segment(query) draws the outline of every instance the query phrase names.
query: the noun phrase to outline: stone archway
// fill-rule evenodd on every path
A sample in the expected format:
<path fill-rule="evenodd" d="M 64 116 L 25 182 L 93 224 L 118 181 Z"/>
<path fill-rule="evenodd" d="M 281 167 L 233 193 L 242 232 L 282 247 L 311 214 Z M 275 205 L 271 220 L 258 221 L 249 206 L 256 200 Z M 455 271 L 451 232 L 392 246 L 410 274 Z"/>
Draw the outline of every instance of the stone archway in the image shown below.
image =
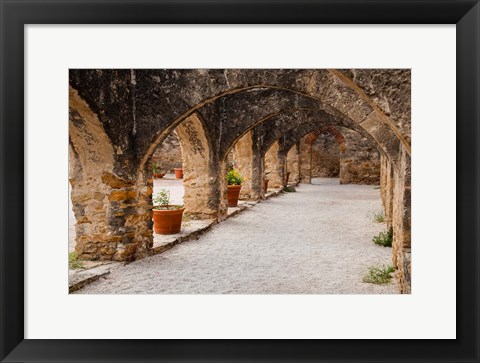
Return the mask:
<path fill-rule="evenodd" d="M 289 110 L 315 109 L 347 122 L 353 129 L 357 128 L 373 139 L 387 161 L 386 168 L 393 167 L 395 183 L 392 222 L 394 229 L 401 229 L 408 225 L 404 210 L 409 209 L 408 200 L 410 153 L 410 71 L 406 70 L 143 70 L 70 70 L 70 84 L 91 114 L 88 118 L 96 118 L 106 148 L 98 165 L 103 163 L 108 171 L 100 173 L 91 173 L 90 185 L 96 185 L 109 201 L 104 209 L 106 217 L 104 237 L 109 236 L 109 243 L 116 246 L 115 259 L 142 257 L 151 245 L 151 225 L 149 213 L 151 205 L 151 177 L 146 165 L 153 151 L 167 134 L 195 112 L 199 114 L 204 126 L 205 138 L 211 140 L 209 167 L 209 175 L 218 179 L 212 182 L 210 208 L 217 211 L 218 219 L 223 216 L 224 164 L 226 152 L 236 140 L 260 123 Z M 231 114 L 230 110 L 246 110 L 241 118 Z M 84 215 L 91 221 L 96 213 L 88 208 Z M 101 259 L 107 256 L 106 250 L 95 248 Z M 80 160 L 89 153 L 86 148 L 78 153 Z M 83 202 L 77 198 L 75 202 L 80 207 Z M 74 101 L 70 100 L 72 110 L 76 108 Z M 75 146 L 75 135 L 70 135 Z"/>
<path fill-rule="evenodd" d="M 410 70 L 257 70 L 253 69 L 205 70 L 160 70 L 145 69 L 116 71 L 106 70 L 70 70 L 70 85 L 81 90 L 88 102 L 93 104 L 101 111 L 102 106 L 101 99 L 112 83 L 119 89 L 134 89 L 134 111 L 137 139 L 136 143 L 137 155 L 148 155 L 147 148 L 156 146 L 154 141 L 167 128 L 180 122 L 196 110 L 225 97 L 239 93 L 247 93 L 253 90 L 266 89 L 290 93 L 290 97 L 297 95 L 308 98 L 317 103 L 325 110 L 350 117 L 353 121 L 368 132 L 383 146 L 391 162 L 395 163 L 399 158 L 398 144 L 402 144 L 410 155 L 409 133 L 410 83 Z M 388 80 L 389 87 L 385 87 L 385 80 Z M 157 102 L 150 102 L 153 95 Z M 130 129 L 124 129 L 123 134 L 128 133 Z"/>

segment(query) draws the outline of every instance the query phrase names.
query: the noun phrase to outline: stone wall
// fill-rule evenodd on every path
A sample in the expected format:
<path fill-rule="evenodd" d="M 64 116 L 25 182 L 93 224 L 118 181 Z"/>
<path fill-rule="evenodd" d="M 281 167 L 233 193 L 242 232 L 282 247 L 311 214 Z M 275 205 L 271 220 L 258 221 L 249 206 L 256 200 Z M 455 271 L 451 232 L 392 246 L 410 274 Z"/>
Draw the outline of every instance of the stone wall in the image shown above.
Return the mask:
<path fill-rule="evenodd" d="M 382 201 L 384 205 L 388 228 L 392 228 L 393 232 L 392 257 L 392 262 L 396 269 L 396 275 L 401 293 L 411 293 L 411 185 L 411 168 L 410 156 L 402 149 L 400 164 L 398 168 L 394 168 L 392 164 L 383 156 L 381 162 L 382 173 L 381 180 L 381 191 Z"/>
<path fill-rule="evenodd" d="M 146 256 L 153 242 L 150 206 L 152 189 L 151 180 L 146 180 L 143 176 L 135 180 L 117 175 L 114 170 L 114 150 L 108 137 L 104 132 L 98 118 L 78 95 L 76 91 L 71 89 L 70 94 L 69 124 L 70 148 L 70 172 L 69 179 L 71 187 L 71 198 L 76 221 L 76 240 L 75 251 L 79 258 L 95 260 L 127 260 Z"/>
<path fill-rule="evenodd" d="M 318 177 L 340 177 L 340 184 L 379 184 L 380 180 L 380 155 L 378 151 L 368 139 L 361 136 L 358 132 L 342 127 L 335 128 L 330 127 L 310 133 L 303 137 L 300 143 L 300 173 L 302 182 L 306 183 L 310 183 L 311 178 Z"/>
<path fill-rule="evenodd" d="M 311 173 L 311 178 L 338 177 L 340 172 L 340 153 L 339 146 L 334 136 L 327 134 L 320 134 L 312 144 Z"/>
<path fill-rule="evenodd" d="M 411 175 L 410 156 L 402 149 L 399 170 L 394 172 L 394 190 L 392 214 L 393 234 L 392 257 L 394 265 L 397 269 L 396 274 L 399 285 L 402 293 L 411 293 Z"/>
<path fill-rule="evenodd" d="M 376 185 L 380 184 L 380 154 L 370 141 L 354 131 L 345 128 L 341 128 L 341 132 L 345 138 L 345 144 L 341 146 L 340 163 L 340 184 L 371 184 Z"/>
<path fill-rule="evenodd" d="M 173 174 L 173 169 L 176 168 L 182 167 L 182 151 L 180 146 L 180 142 L 178 138 L 177 132 L 174 130 L 169 134 L 156 150 L 152 157 L 152 164 L 157 163 L 159 167 L 162 172 L 172 172 Z"/>

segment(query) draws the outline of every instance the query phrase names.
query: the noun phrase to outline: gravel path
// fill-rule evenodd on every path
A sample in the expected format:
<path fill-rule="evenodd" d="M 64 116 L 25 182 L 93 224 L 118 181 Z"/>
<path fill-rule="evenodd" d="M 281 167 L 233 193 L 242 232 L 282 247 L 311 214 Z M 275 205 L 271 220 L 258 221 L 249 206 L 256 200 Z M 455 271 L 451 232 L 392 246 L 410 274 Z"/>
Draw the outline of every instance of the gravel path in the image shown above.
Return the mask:
<path fill-rule="evenodd" d="M 313 185 L 300 185 L 295 193 L 289 193 L 263 202 L 250 209 L 215 226 L 198 240 L 185 242 L 162 254 L 148 258 L 114 269 L 109 276 L 82 289 L 77 293 L 104 294 L 120 293 L 125 294 L 280 294 L 386 294 L 397 293 L 395 283 L 380 286 L 361 282 L 369 266 L 391 264 L 391 249 L 378 246 L 371 241 L 373 236 L 386 228 L 385 224 L 373 223 L 373 214 L 381 210 L 380 191 L 373 186 L 355 185 L 338 185 L 338 179 L 316 179 Z"/>

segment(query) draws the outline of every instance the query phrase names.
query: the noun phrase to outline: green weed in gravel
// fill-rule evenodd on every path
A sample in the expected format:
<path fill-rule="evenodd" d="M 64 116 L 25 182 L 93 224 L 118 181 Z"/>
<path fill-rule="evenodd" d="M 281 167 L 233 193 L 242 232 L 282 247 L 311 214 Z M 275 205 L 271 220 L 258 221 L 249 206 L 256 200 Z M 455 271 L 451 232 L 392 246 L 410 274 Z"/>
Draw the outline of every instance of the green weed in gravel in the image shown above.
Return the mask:
<path fill-rule="evenodd" d="M 82 262 L 78 260 L 78 258 L 75 252 L 71 252 L 70 254 L 69 252 L 69 268 L 72 269 L 80 269 L 84 267 Z"/>
<path fill-rule="evenodd" d="M 378 223 L 382 223 L 385 222 L 385 216 L 383 212 L 381 211 L 379 212 L 374 214 L 374 221 Z"/>
<path fill-rule="evenodd" d="M 381 285 L 390 283 L 392 277 L 391 273 L 392 273 L 396 270 L 391 266 L 384 266 L 380 267 L 376 266 L 369 267 L 369 269 L 367 274 L 363 277 L 362 281 L 365 283 L 371 283 Z"/>
<path fill-rule="evenodd" d="M 393 231 L 391 227 L 387 232 L 381 232 L 376 236 L 373 237 L 373 242 L 378 245 L 380 245 L 386 247 L 390 247 L 392 246 L 393 236 Z"/>

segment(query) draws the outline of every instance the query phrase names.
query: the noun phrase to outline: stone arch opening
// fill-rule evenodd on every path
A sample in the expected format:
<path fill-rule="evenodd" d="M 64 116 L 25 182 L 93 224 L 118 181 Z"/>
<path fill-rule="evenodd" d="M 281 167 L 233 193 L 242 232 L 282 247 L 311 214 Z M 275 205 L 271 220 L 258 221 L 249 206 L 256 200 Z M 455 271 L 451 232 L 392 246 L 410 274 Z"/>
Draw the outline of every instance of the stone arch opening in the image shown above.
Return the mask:
<path fill-rule="evenodd" d="M 409 145 L 405 138 L 400 136 L 398 130 L 392 131 L 392 124 L 379 108 L 375 106 L 369 101 L 368 96 L 362 94 L 360 95 L 355 92 L 360 92 L 358 89 L 352 90 L 350 82 L 341 77 L 343 81 L 340 81 L 336 72 L 329 75 L 335 74 L 335 81 L 328 83 L 334 90 L 338 91 L 338 87 L 342 88 L 347 87 L 350 91 L 347 92 L 350 98 L 337 98 L 342 96 L 336 95 L 337 101 L 332 103 L 331 99 L 326 98 L 326 94 L 318 95 L 316 91 L 310 90 L 311 93 L 297 90 L 295 87 L 289 88 L 271 84 L 259 84 L 225 90 L 210 98 L 198 99 L 198 92 L 195 92 L 197 98 L 194 105 L 189 109 L 184 110 L 181 115 L 172 121 L 168 121 L 167 125 L 176 125 L 183 119 L 194 112 L 202 112 L 202 109 L 209 108 L 216 108 L 211 105 L 221 105 L 230 97 L 262 91 L 263 92 L 272 91 L 281 92 L 289 94 L 291 98 L 295 98 L 311 106 L 311 103 L 316 103 L 318 107 L 336 116 L 350 118 L 353 123 L 365 131 L 374 138 L 392 163 L 396 164 L 398 159 L 398 147 L 399 143 L 404 143 L 408 151 Z M 156 146 L 161 138 L 161 131 L 150 144 L 150 148 Z M 207 119 L 208 128 L 211 129 L 212 124 L 208 122 L 209 116 L 202 115 Z M 220 116 L 215 119 L 216 124 L 222 117 Z M 260 120 L 262 118 L 256 117 L 252 117 L 252 119 Z M 244 126 L 242 131 L 249 128 Z M 325 86 L 319 87 L 324 90 Z M 259 98 L 255 97 L 258 103 Z M 149 155 L 148 151 L 145 155 Z"/>
<path fill-rule="evenodd" d="M 201 117 L 197 112 L 182 120 L 169 134 L 163 136 L 163 140 L 146 164 L 153 165 L 157 163 L 162 170 L 171 173 L 165 178 L 160 178 L 155 181 L 155 193 L 162 188 L 169 189 L 174 197 L 173 202 L 184 205 L 186 217 L 193 219 L 205 219 L 216 218 L 217 212 L 211 196 L 215 188 L 211 174 L 212 155 L 211 150 L 211 144 Z M 175 169 L 182 169 L 183 177 L 179 178 L 173 174 Z M 174 178 L 178 181 L 170 181 Z"/>
<path fill-rule="evenodd" d="M 102 211 L 105 215 L 104 232 L 96 231 L 103 236 L 112 236 L 109 241 L 114 245 L 104 245 L 101 237 L 95 237 L 98 246 L 91 246 L 92 255 L 118 259 L 141 257 L 151 244 L 151 239 L 145 231 L 152 231 L 148 213 L 151 203 L 150 169 L 147 162 L 162 139 L 184 120 L 196 113 L 204 124 L 205 138 L 210 141 L 208 172 L 211 179 L 209 207 L 221 220 L 225 169 L 224 157 L 227 146 L 222 145 L 228 134 L 228 125 L 232 125 L 240 134 L 231 136 L 236 140 L 248 132 L 252 132 L 252 140 L 256 137 L 254 127 L 264 120 L 289 110 L 316 109 L 346 120 L 373 139 L 386 159 L 386 168 L 393 168 L 398 189 L 393 200 L 401 204 L 392 209 L 392 220 L 399 220 L 397 214 L 404 209 L 408 179 L 406 175 L 410 162 L 409 130 L 400 125 L 409 125 L 409 113 L 401 111 L 403 107 L 409 107 L 409 101 L 398 97 L 394 86 L 383 92 L 378 91 L 381 77 L 397 77 L 402 82 L 410 77 L 409 71 L 375 71 L 370 75 L 360 70 L 100 70 L 71 70 L 70 83 L 92 114 L 87 119 L 98 117 L 96 122 L 91 122 L 87 125 L 100 131 L 94 142 L 106 146 L 99 157 L 98 150 L 82 146 L 82 141 L 74 140 L 83 129 L 72 120 L 72 142 L 78 144 L 80 161 L 93 157 L 97 151 L 98 160 L 89 160 L 87 166 L 103 164 L 104 169 L 95 173 L 84 170 L 92 187 L 97 184 L 107 206 Z M 226 117 L 226 104 L 235 95 L 249 98 L 252 102 L 279 105 L 276 109 L 248 108 L 248 115 L 235 125 L 235 118 Z M 89 209 L 86 215 L 91 222 L 96 212 Z M 76 102 L 71 100 L 71 109 L 82 109 Z M 404 224 L 392 222 L 398 228 L 409 223 L 403 215 Z M 110 248 L 116 248 L 113 257 Z M 84 202 L 77 198 L 78 206 Z M 406 98 L 410 93 L 402 91 Z"/>
<path fill-rule="evenodd" d="M 310 133 L 305 136 L 305 143 L 310 146 L 310 172 L 309 179 L 318 178 L 338 178 L 340 175 L 341 163 L 341 155 L 345 150 L 345 138 L 341 132 L 336 128 L 332 126 L 326 126 Z"/>
<path fill-rule="evenodd" d="M 248 130 L 242 133 L 234 131 L 230 136 L 230 142 L 225 145 L 230 148 L 229 155 L 234 155 L 233 150 L 237 151 L 237 145 L 243 145 L 247 147 L 242 147 L 244 160 L 240 165 L 241 172 L 253 178 L 247 178 L 246 186 L 245 198 L 256 200 L 264 198 L 262 187 L 265 167 L 264 158 L 269 148 L 276 142 L 282 144 L 281 138 L 292 130 L 297 133 L 305 131 L 302 135 L 322 127 L 328 129 L 329 125 L 355 130 L 362 134 L 372 141 L 376 142 L 370 135 L 346 118 L 336 117 L 319 109 L 300 108 L 302 109 L 290 109 L 265 115 L 259 121 L 249 116 Z M 290 181 L 299 181 L 300 144 L 296 151 L 289 148 L 285 149 L 282 145 L 281 153 L 277 156 L 277 152 L 268 155 L 269 160 L 273 154 L 277 165 L 274 169 L 273 183 L 269 185 L 277 187 L 283 184 L 287 184 L 287 178 L 293 169 L 294 174 Z M 237 118 L 235 114 L 230 113 L 231 119 L 237 121 L 246 117 L 243 113 Z M 253 107 L 247 103 L 240 107 L 241 111 L 250 110 L 245 106 Z M 282 167 L 277 166 L 280 159 Z M 290 153 L 290 158 L 285 154 Z M 240 151 L 235 153 L 239 155 Z"/>
<path fill-rule="evenodd" d="M 339 175 L 341 184 L 379 184 L 380 178 L 380 156 L 383 155 L 376 147 L 372 140 L 358 130 L 352 129 L 344 126 L 334 125 L 329 125 L 318 128 L 318 124 L 312 123 L 306 123 L 304 126 L 290 131 L 285 134 L 285 145 L 284 149 L 287 150 L 295 145 L 299 148 L 299 154 L 301 170 L 300 171 L 300 180 L 304 183 L 311 183 L 312 160 L 313 156 L 312 150 L 312 146 L 320 135 L 329 134 L 335 139 L 338 146 L 339 156 Z"/>

